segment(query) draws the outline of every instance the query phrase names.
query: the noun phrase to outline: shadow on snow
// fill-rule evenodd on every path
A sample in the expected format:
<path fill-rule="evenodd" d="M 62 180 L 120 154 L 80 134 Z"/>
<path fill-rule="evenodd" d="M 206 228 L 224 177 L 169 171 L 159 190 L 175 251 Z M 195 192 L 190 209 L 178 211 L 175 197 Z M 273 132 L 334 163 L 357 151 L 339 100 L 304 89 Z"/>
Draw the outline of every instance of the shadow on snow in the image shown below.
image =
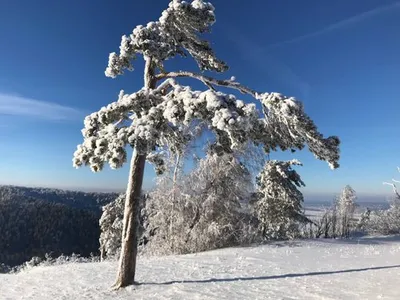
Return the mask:
<path fill-rule="evenodd" d="M 371 245 L 380 245 L 395 242 L 400 242 L 400 235 L 390 235 L 392 236 L 370 237 L 366 236 L 347 238 L 349 239 L 341 238 L 334 239 L 330 238 L 323 238 L 315 239 L 315 241 L 324 243 L 333 244 L 344 244 L 342 245 L 350 244 Z"/>
<path fill-rule="evenodd" d="M 245 277 L 223 278 L 215 278 L 195 280 L 179 280 L 163 282 L 148 282 L 140 283 L 140 285 L 169 285 L 183 283 L 204 283 L 227 282 L 252 281 L 255 280 L 271 280 L 276 279 L 291 278 L 313 276 L 330 275 L 346 273 L 359 272 L 388 269 L 400 268 L 400 265 L 394 265 L 390 266 L 373 267 L 353 269 L 330 271 L 326 271 L 303 273 L 293 273 L 278 275 L 267 276 L 251 277 Z"/>

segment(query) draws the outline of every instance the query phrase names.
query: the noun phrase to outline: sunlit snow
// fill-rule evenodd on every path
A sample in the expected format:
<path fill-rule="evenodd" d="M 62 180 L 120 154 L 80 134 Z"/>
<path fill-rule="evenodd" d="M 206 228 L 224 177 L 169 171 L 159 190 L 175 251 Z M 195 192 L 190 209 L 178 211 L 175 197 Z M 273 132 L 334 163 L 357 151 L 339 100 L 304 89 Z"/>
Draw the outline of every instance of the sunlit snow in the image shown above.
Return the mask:
<path fill-rule="evenodd" d="M 195 254 L 176 256 L 143 258 L 139 257 L 137 272 L 137 279 L 141 285 L 116 291 L 110 289 L 115 277 L 116 262 L 90 263 L 79 263 L 48 267 L 37 267 L 15 275 L 0 275 L 0 298 L 9 300 L 22 299 L 38 299 L 42 300 L 63 299 L 200 299 L 309 299 L 400 299 L 400 290 L 398 286 L 400 275 L 400 237 L 377 237 L 350 240 L 339 240 L 325 239 L 306 241 L 280 242 L 262 246 L 224 249 Z"/>

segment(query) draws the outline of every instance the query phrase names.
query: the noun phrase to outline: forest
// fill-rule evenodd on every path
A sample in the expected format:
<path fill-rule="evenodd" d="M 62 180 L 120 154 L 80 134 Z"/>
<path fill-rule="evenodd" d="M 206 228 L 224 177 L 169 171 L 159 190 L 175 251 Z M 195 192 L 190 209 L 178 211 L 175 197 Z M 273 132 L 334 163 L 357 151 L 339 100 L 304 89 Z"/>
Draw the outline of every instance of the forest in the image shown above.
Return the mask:
<path fill-rule="evenodd" d="M 109 193 L 89 193 L 52 189 L 34 188 L 11 186 L 0 186 L 0 265 L 4 271 L 28 261 L 33 257 L 45 258 L 46 254 L 55 257 L 66 255 L 79 254 L 83 256 L 98 255 L 99 251 L 99 239 L 100 230 L 98 221 L 101 214 L 101 206 L 114 200 L 117 194 Z"/>

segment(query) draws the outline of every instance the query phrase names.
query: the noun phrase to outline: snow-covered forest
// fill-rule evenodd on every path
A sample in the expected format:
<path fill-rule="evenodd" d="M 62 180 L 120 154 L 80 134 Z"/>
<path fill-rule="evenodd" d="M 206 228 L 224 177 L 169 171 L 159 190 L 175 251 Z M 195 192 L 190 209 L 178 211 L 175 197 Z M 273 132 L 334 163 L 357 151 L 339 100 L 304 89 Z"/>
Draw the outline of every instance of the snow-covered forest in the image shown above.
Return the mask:
<path fill-rule="evenodd" d="M 12 186 L 0 186 L 0 272 L 4 272 L 29 260 L 33 257 L 44 258 L 49 255 L 55 258 L 63 254 L 67 255 L 78 254 L 82 256 L 99 255 L 99 238 L 100 230 L 99 221 L 102 206 L 115 200 L 117 193 L 88 193 L 53 189 L 31 188 Z"/>
<path fill-rule="evenodd" d="M 301 176 L 301 170 L 308 167 L 297 159 L 283 160 L 270 158 L 277 152 L 308 152 L 335 172 L 340 166 L 340 137 L 325 136 L 299 99 L 272 91 L 253 89 L 245 75 L 240 74 L 241 83 L 233 76 L 224 77 L 229 68 L 228 63 L 219 58 L 213 48 L 212 27 L 217 20 L 214 5 L 203 0 L 170 0 L 157 20 L 136 27 L 128 34 L 122 36 L 119 51 L 110 53 L 104 75 L 115 79 L 128 71 L 143 72 L 143 86 L 135 91 L 120 90 L 114 101 L 87 116 L 83 121 L 82 140 L 73 154 L 73 166 L 78 169 L 87 166 L 96 174 L 108 167 L 119 170 L 128 162 L 129 172 L 124 193 L 89 193 L 8 186 L 0 187 L 0 274 L 0 296 L 15 300 L 23 294 L 27 299 L 341 299 L 399 299 L 400 293 L 395 289 L 400 267 L 400 197 L 395 180 L 389 184 L 394 189 L 389 209 L 376 210 L 359 206 L 357 193 L 348 182 L 329 205 L 311 214 L 304 202 L 303 189 L 307 184 Z M 177 57 L 195 62 L 197 69 L 173 69 L 169 62 Z M 152 188 L 145 191 L 143 185 L 145 168 L 153 167 L 156 175 Z M 143 71 L 139 66 L 138 60 L 143 60 Z"/>

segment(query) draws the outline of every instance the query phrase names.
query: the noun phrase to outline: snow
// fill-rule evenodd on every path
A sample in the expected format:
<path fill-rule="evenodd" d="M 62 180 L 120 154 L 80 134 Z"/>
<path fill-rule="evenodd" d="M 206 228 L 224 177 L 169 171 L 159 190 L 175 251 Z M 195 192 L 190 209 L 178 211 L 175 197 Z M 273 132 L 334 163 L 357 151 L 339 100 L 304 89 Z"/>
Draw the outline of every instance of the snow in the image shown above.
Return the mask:
<path fill-rule="evenodd" d="M 163 257 L 139 257 L 137 272 L 137 279 L 141 285 L 116 291 L 110 289 L 116 274 L 116 262 L 88 263 L 74 263 L 49 267 L 36 267 L 17 274 L 0 274 L 0 298 L 5 300 L 26 299 L 105 299 L 284 299 L 400 299 L 400 290 L 397 285 L 400 274 L 400 236 L 356 239 L 352 240 L 308 240 L 288 242 L 279 242 L 261 246 L 223 249 L 195 254 Z"/>
<path fill-rule="evenodd" d="M 209 33 L 215 21 L 214 7 L 208 2 L 201 0 L 186 1 L 172 0 L 157 21 L 135 27 L 130 35 L 122 36 L 119 54 L 111 52 L 105 75 L 113 78 L 124 73 L 124 69 L 133 70 L 132 61 L 140 54 L 146 62 L 144 75 L 145 87 L 130 95 L 121 91 L 116 101 L 86 117 L 82 131 L 84 142 L 77 146 L 73 160 L 73 167 L 90 166 L 95 173 L 101 171 L 107 162 L 113 169 L 121 168 L 127 160 L 126 145 L 132 146 L 140 154 L 148 154 L 161 147 L 180 150 L 188 139 L 181 134 L 183 128 L 200 121 L 214 131 L 216 138 L 215 148 L 219 153 L 223 151 L 240 150 L 249 142 L 264 146 L 266 154 L 278 149 L 285 150 L 303 149 L 306 144 L 317 159 L 327 161 L 332 169 L 339 167 L 339 139 L 335 136 L 324 138 L 310 118 L 304 113 L 303 105 L 292 97 L 287 97 L 278 93 L 258 93 L 241 85 L 233 77 L 229 80 L 220 80 L 190 72 L 165 72 L 163 62 L 174 57 L 189 54 L 197 63 L 201 71 L 225 72 L 229 67 L 216 57 L 209 42 L 201 39 L 204 33 Z M 222 86 L 238 90 L 243 93 L 251 95 L 262 103 L 264 117 L 260 118 L 261 113 L 254 103 L 246 104 L 234 96 L 215 91 L 216 86 Z M 185 77 L 199 80 L 206 84 L 208 91 L 193 91 L 188 87 L 181 86 L 171 78 Z M 132 122 L 129 126 L 124 124 L 129 118 Z M 101 145 L 97 143 L 98 138 L 102 140 Z"/>
<path fill-rule="evenodd" d="M 159 65 L 164 61 L 177 55 L 181 56 L 187 53 L 193 57 L 201 70 L 211 70 L 219 72 L 227 71 L 228 66 L 222 61 L 217 59 L 212 49 L 207 41 L 201 39 L 201 34 L 205 32 L 210 32 L 210 28 L 215 22 L 214 8 L 210 3 L 200 0 L 196 0 L 190 3 L 185 1 L 177 0 L 170 1 L 168 8 L 163 11 L 158 21 L 136 26 L 129 36 L 124 35 L 121 39 L 120 50 L 119 54 L 113 52 L 109 56 L 109 62 L 105 72 L 106 76 L 114 78 L 118 75 L 122 75 L 124 69 L 133 70 L 132 62 L 138 53 L 151 58 Z"/>

